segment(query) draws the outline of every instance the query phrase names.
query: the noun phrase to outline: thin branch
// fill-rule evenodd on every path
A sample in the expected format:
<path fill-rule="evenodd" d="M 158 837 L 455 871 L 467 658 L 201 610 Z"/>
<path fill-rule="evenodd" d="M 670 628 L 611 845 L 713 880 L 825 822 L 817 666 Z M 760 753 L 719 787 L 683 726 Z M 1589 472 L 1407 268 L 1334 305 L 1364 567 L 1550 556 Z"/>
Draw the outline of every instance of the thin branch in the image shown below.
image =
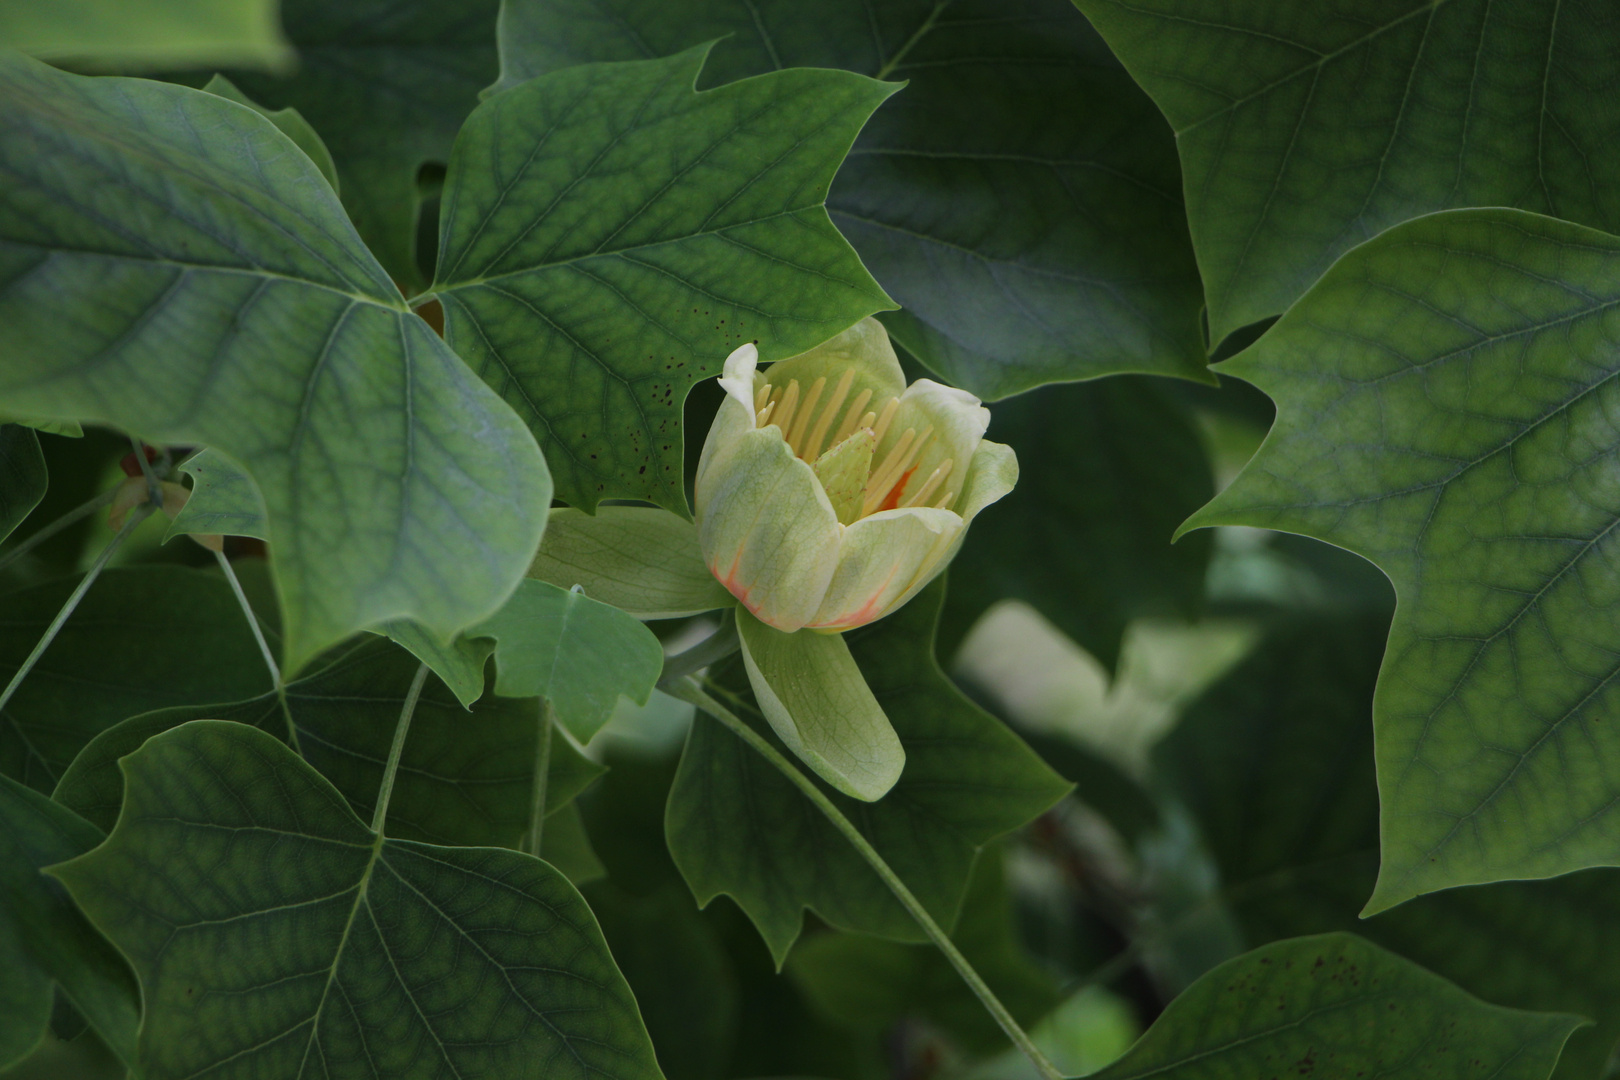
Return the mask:
<path fill-rule="evenodd" d="M 162 508 L 163 498 L 159 479 L 152 469 L 150 462 L 146 458 L 145 447 L 140 440 L 131 435 L 129 439 L 133 448 L 133 454 L 144 477 L 147 485 L 148 501 L 156 508 Z"/>
<path fill-rule="evenodd" d="M 541 697 L 539 708 L 539 727 L 531 799 L 530 825 L 524 850 L 539 858 L 542 845 L 543 827 L 546 809 L 553 728 L 553 710 L 549 699 Z"/>
<path fill-rule="evenodd" d="M 110 503 L 115 497 L 118 490 L 116 486 L 91 498 L 35 532 L 0 556 L 0 571 L 63 530 Z"/>
<path fill-rule="evenodd" d="M 284 681 L 278 665 L 264 635 L 258 618 L 251 606 L 228 558 L 220 551 L 213 551 L 215 558 L 230 585 L 257 643 L 273 683 L 287 730 L 290 747 L 302 756 L 297 729 L 291 714 Z"/>
<path fill-rule="evenodd" d="M 383 835 L 392 790 L 411 722 L 429 671 L 425 663 L 420 665 L 406 697 L 385 766 L 371 828 L 380 839 Z"/>
<path fill-rule="evenodd" d="M 33 650 L 18 669 L 0 696 L 0 712 L 8 704 L 23 681 L 49 646 L 121 544 L 154 509 L 150 504 L 143 504 L 130 514 L 122 527 L 102 551 L 46 630 Z"/>
<path fill-rule="evenodd" d="M 1014 1044 L 1030 1059 L 1044 1080 L 1062 1080 L 1062 1074 L 1041 1051 L 901 879 L 859 830 L 811 780 L 756 731 L 703 690 L 691 677 L 671 681 L 664 691 L 704 710 L 758 752 L 802 792 L 862 856 L 955 969 Z"/>

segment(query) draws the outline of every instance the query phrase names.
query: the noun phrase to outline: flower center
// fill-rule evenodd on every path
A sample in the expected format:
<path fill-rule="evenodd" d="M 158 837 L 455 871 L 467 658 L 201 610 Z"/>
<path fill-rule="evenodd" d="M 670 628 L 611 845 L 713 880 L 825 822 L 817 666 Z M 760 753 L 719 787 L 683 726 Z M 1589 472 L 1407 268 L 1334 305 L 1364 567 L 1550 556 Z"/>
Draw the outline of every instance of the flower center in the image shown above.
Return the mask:
<path fill-rule="evenodd" d="M 883 442 L 899 408 L 899 398 L 891 397 L 877 410 L 869 409 L 873 395 L 870 389 L 863 390 L 845 407 L 856 373 L 848 369 L 823 404 L 827 377 L 818 377 L 805 392 L 796 378 L 782 388 L 767 382 L 759 389 L 754 403 L 756 428 L 775 426 L 798 458 L 814 465 L 822 457 L 824 445 L 829 453 L 862 429 L 869 434 L 874 448 Z M 934 438 L 934 427 L 928 426 L 920 434 L 913 428 L 905 428 L 881 460 L 873 456 L 862 496 L 861 517 L 883 510 L 915 506 L 950 507 L 959 492 L 954 487 L 933 501 L 952 473 L 954 462 L 950 457 L 939 462 L 920 485 L 901 501 L 901 496 L 916 471 L 917 463 Z"/>

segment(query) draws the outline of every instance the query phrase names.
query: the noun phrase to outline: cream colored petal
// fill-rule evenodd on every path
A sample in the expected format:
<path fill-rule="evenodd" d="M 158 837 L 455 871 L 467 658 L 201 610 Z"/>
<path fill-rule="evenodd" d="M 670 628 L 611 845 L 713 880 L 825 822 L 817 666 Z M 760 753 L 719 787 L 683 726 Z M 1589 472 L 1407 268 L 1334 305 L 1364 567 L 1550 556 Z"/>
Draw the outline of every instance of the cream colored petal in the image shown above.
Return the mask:
<path fill-rule="evenodd" d="M 753 393 L 757 378 L 757 348 L 751 343 L 746 343 L 731 353 L 725 361 L 724 372 L 718 382 L 726 394 L 706 438 L 697 471 L 699 485 L 716 459 L 729 453 L 742 433 L 754 429 Z"/>
<path fill-rule="evenodd" d="M 586 595 L 644 619 L 682 617 L 735 604 L 733 597 L 710 575 L 699 547 L 697 526 L 669 511 L 651 507 L 602 506 L 594 516 L 572 508 L 553 508 L 539 551 L 527 575 L 563 588 L 582 587 Z"/>
<path fill-rule="evenodd" d="M 820 606 L 806 626 L 819 629 L 847 629 L 866 624 L 893 611 L 935 577 L 958 547 L 965 523 L 954 512 L 929 508 L 910 508 L 880 512 L 845 528 L 839 549 L 837 569 Z"/>
<path fill-rule="evenodd" d="M 901 394 L 905 388 L 905 377 L 885 329 L 876 319 L 868 317 L 838 335 L 802 354 L 770 365 L 764 376 L 774 386 L 786 386 L 790 380 L 797 380 L 804 387 L 810 387 L 819 376 L 827 378 L 829 388 L 835 385 L 848 369 L 854 368 L 856 375 L 848 400 L 852 402 L 862 389 L 870 389 L 877 404 Z"/>
<path fill-rule="evenodd" d="M 899 410 L 875 456 L 880 463 L 908 429 L 915 430 L 919 438 L 932 427 L 932 436 L 898 485 L 898 494 L 887 501 L 897 506 L 905 506 L 908 499 L 922 487 L 937 467 L 948 458 L 952 463 L 952 470 L 937 490 L 937 495 L 963 490 L 964 477 L 974 453 L 988 426 L 990 413 L 973 394 L 926 379 L 921 379 L 912 384 L 901 397 Z"/>
<path fill-rule="evenodd" d="M 1019 468 L 1015 453 L 1011 447 L 984 439 L 979 444 L 973 456 L 969 472 L 956 506 L 964 521 L 969 522 L 985 507 L 999 500 L 1012 491 L 1018 480 Z"/>
<path fill-rule="evenodd" d="M 697 520 L 700 544 L 707 568 L 740 602 L 763 621 L 787 633 L 797 630 L 817 611 L 837 564 L 840 528 L 831 505 L 808 464 L 795 458 L 775 427 L 742 432 L 723 457 L 716 458 L 697 486 Z"/>
<path fill-rule="evenodd" d="M 835 788 L 855 798 L 873 802 L 888 792 L 902 773 L 906 758 L 904 749 L 841 636 L 802 631 L 785 635 L 739 612 L 738 628 L 745 668 L 763 715 L 790 750 Z"/>

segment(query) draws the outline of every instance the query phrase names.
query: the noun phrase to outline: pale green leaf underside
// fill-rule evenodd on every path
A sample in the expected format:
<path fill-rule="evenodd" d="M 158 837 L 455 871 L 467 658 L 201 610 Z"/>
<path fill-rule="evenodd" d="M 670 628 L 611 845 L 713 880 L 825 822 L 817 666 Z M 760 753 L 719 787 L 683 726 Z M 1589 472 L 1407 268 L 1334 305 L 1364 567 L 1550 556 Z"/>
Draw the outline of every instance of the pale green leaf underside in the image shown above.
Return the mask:
<path fill-rule="evenodd" d="M 703 558 L 695 524 L 669 511 L 646 507 L 602 506 L 593 516 L 571 508 L 553 508 L 541 546 L 528 575 L 566 589 L 581 587 L 587 595 L 643 619 L 679 618 L 735 605 L 734 597 L 712 576 Z"/>
<path fill-rule="evenodd" d="M 23 414 L 111 423 L 157 442 L 209 445 L 247 469 L 265 502 L 291 669 L 352 632 L 395 617 L 414 617 L 441 639 L 489 613 L 510 593 L 539 540 L 549 493 L 544 463 L 522 423 L 417 319 L 359 239 L 314 164 L 264 117 L 208 93 L 141 80 L 82 78 L 14 56 L 0 62 L 0 164 L 9 178 L 0 189 L 0 319 L 8 328 L 7 364 L 0 368 L 0 399 Z"/>
<path fill-rule="evenodd" d="M 667 55 L 719 39 L 703 81 L 712 86 L 786 67 L 839 68 L 908 84 L 864 128 L 828 195 L 829 213 L 883 288 L 906 310 L 883 318 L 896 340 L 950 382 L 992 400 L 1051 382 L 1136 370 L 1207 380 L 1199 323 L 1202 294 L 1188 236 L 1173 140 L 1165 122 L 1068 0 L 821 0 L 813 6 L 782 0 L 508 0 L 501 26 L 502 84 L 572 65 Z"/>
<path fill-rule="evenodd" d="M 1342 0 L 1305 4 L 1236 0 L 1213 7 L 1202 0 L 1075 0 L 1177 130 L 1193 242 L 1205 282 L 1213 340 L 1287 308 L 1341 253 L 1393 225 L 1428 212 L 1472 206 L 1515 206 L 1609 229 L 1620 227 L 1620 197 L 1610 179 L 1620 167 L 1615 89 L 1620 85 L 1620 21 L 1611 5 L 1537 0 Z"/>
<path fill-rule="evenodd" d="M 845 72 L 792 69 L 699 94 L 692 89 L 708 49 L 700 47 L 667 59 L 573 68 L 545 75 L 492 96 L 472 114 L 457 140 L 445 188 L 436 292 L 445 305 L 447 340 L 524 416 L 546 450 L 562 500 L 590 511 L 604 497 L 635 497 L 684 513 L 682 406 L 691 384 L 718 371 L 726 355 L 744 341 L 757 340 L 767 361 L 796 355 L 890 303 L 828 218 L 823 202 L 833 174 L 866 117 L 897 87 Z"/>
<path fill-rule="evenodd" d="M 176 1080 L 205 1073 L 216 1078 L 363 1076 L 505 1076 L 540 1071 L 561 1080 L 607 1075 L 626 1080 L 659 1080 L 660 1074 L 635 1004 L 584 901 L 560 873 L 533 857 L 491 848 L 445 848 L 375 836 L 335 789 L 279 741 L 247 725 L 201 720 L 156 736 L 123 761 L 128 786 L 123 813 L 104 846 L 55 870 L 90 917 L 130 958 L 141 980 L 145 1007 L 139 1047 L 148 1080 Z"/>
<path fill-rule="evenodd" d="M 1304 533 L 1345 547 L 1379 564 L 1400 596 L 1374 706 L 1381 813 L 1382 868 L 1370 912 L 1425 892 L 1470 883 L 1551 876 L 1590 866 L 1620 864 L 1620 726 L 1613 722 L 1620 705 L 1620 572 L 1620 476 L 1613 467 L 1620 394 L 1620 239 L 1518 210 L 1476 210 L 1432 215 L 1392 230 L 1347 255 L 1255 345 L 1221 369 L 1252 381 L 1278 401 L 1278 420 L 1259 453 L 1233 485 L 1187 524 L 1239 523 Z"/>
<path fill-rule="evenodd" d="M 1129 1052 L 1095 1077 L 1099 1080 L 1245 1080 L 1289 1074 L 1417 1080 L 1438 1076 L 1476 1076 L 1508 1080 L 1546 1080 L 1568 1035 L 1584 1021 L 1568 1015 L 1519 1011 L 1486 1004 L 1417 966 L 1349 934 L 1335 933 L 1276 942 L 1219 965 L 1177 997 Z"/>
<path fill-rule="evenodd" d="M 558 721 L 577 739 L 585 743 L 608 721 L 621 695 L 644 706 L 661 672 L 664 652 L 656 636 L 631 615 L 579 593 L 528 578 L 495 616 L 468 630 L 468 637 L 495 639 L 496 693 L 514 697 L 546 697 Z"/>
<path fill-rule="evenodd" d="M 756 700 L 763 714 L 784 744 L 828 783 L 849 796 L 869 802 L 878 800 L 892 788 L 905 766 L 906 754 L 880 704 L 875 700 L 841 635 L 802 630 L 789 635 L 766 625 L 739 606 L 736 616 L 742 656 Z"/>
<path fill-rule="evenodd" d="M 280 25 L 274 0 L 16 0 L 0 9 L 0 48 L 16 48 L 44 58 L 112 63 L 128 69 L 149 70 L 189 66 L 242 65 L 285 67 L 294 59 Z"/>
<path fill-rule="evenodd" d="M 152 736 L 196 719 L 222 719 L 253 726 L 289 742 L 289 717 L 304 758 L 343 794 L 356 814 L 370 818 L 395 726 L 419 662 L 387 641 L 364 640 L 328 666 L 286 687 L 286 709 L 274 693 L 232 703 L 162 709 L 134 716 L 106 730 L 84 747 L 57 785 L 52 797 L 104 830 L 114 827 L 125 786 L 117 762 Z M 387 832 L 398 838 L 453 845 L 515 846 L 528 828 L 535 755 L 537 701 L 487 697 L 467 712 L 436 680 L 428 680 L 417 706 L 390 804 Z M 603 771 L 561 739 L 553 743 L 547 794 L 548 813 L 561 809 Z"/>
<path fill-rule="evenodd" d="M 79 855 L 102 842 L 102 834 L 69 810 L 9 778 L 0 776 L 0 1018 L 0 1070 L 22 1057 L 43 1035 L 51 1013 L 53 983 L 59 986 L 105 1042 L 125 1063 L 133 1063 L 139 1012 L 138 990 L 128 966 L 77 910 L 59 884 L 39 873 L 41 868 Z"/>

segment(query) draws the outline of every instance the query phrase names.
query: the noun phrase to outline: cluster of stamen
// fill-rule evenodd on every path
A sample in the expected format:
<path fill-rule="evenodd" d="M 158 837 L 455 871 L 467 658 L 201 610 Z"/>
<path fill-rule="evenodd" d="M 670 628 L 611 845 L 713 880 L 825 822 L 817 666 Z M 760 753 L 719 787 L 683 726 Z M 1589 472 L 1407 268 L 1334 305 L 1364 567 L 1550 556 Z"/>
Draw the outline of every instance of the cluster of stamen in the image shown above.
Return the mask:
<path fill-rule="evenodd" d="M 847 369 L 824 405 L 822 401 L 828 379 L 819 376 L 802 395 L 799 380 L 790 380 L 785 388 L 765 383 L 757 393 L 755 403 L 756 427 L 776 425 L 796 456 L 809 463 L 816 463 L 824 448 L 837 447 L 860 429 L 871 431 L 874 446 L 882 443 L 898 411 L 899 399 L 891 397 L 878 409 L 869 409 L 873 395 L 870 389 L 863 390 L 844 408 L 856 374 Z M 916 462 L 935 435 L 931 425 L 919 433 L 913 428 L 905 429 L 881 461 L 875 461 L 867 477 L 861 517 L 883 509 L 920 506 L 949 507 L 958 493 L 951 488 L 936 501 L 930 502 L 949 478 L 955 463 L 949 457 L 942 461 L 903 504 L 898 501 L 898 491 L 904 487 Z M 842 409 L 842 419 L 833 427 Z"/>

